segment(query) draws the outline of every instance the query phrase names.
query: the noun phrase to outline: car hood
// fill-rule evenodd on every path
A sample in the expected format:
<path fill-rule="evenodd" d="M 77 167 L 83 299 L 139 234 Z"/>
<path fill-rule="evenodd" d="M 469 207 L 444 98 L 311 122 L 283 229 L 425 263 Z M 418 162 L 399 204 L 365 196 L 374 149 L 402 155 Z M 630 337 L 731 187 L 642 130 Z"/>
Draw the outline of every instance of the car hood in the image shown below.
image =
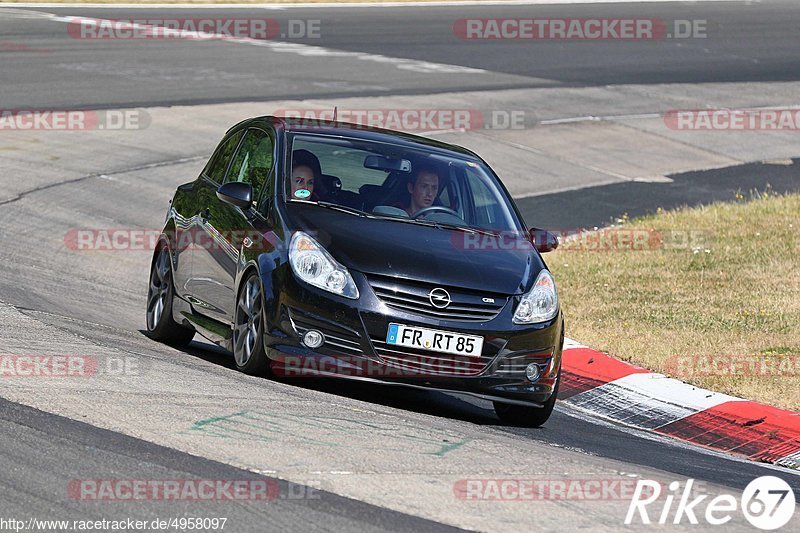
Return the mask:
<path fill-rule="evenodd" d="M 310 234 L 338 261 L 349 269 L 368 274 L 382 275 L 510 295 L 524 293 L 544 265 L 539 255 L 529 246 L 499 246 L 499 241 L 493 237 L 456 230 L 424 226 L 396 221 L 366 218 L 312 205 L 292 204 L 287 206 L 289 231 L 301 230 Z"/>

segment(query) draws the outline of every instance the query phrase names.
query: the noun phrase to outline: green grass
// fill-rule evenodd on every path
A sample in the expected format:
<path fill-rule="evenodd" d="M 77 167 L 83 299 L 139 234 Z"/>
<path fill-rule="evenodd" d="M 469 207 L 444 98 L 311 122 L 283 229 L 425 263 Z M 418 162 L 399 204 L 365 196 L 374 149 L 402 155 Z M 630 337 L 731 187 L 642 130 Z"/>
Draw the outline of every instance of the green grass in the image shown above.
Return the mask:
<path fill-rule="evenodd" d="M 669 374 L 677 370 L 669 361 L 681 356 L 698 362 L 718 355 L 729 361 L 756 357 L 769 363 L 785 360 L 784 369 L 797 369 L 800 347 L 800 195 L 777 196 L 768 192 L 735 195 L 731 202 L 667 211 L 635 220 L 622 219 L 620 225 L 604 230 L 606 235 L 648 232 L 647 246 L 607 246 L 600 250 L 587 251 L 587 239 L 566 242 L 546 259 L 558 283 L 569 336 L 581 342 L 650 369 Z M 800 375 L 786 370 L 751 374 L 697 373 L 671 374 L 696 385 L 795 410 L 800 409 Z"/>

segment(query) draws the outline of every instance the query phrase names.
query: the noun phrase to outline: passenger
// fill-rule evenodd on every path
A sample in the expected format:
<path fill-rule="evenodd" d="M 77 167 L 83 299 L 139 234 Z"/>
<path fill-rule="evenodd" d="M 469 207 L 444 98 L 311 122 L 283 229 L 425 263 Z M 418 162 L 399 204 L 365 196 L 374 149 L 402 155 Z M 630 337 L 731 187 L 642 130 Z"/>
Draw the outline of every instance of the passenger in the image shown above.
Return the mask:
<path fill-rule="evenodd" d="M 438 195 L 440 179 L 437 170 L 430 166 L 422 166 L 411 177 L 407 187 L 410 194 L 410 199 L 409 206 L 404 208 L 409 215 L 412 218 L 422 209 L 432 206 Z"/>
<path fill-rule="evenodd" d="M 292 161 L 291 180 L 291 198 L 318 201 L 318 197 L 314 192 L 314 187 L 315 181 L 320 181 L 321 171 L 321 167 L 318 159 L 314 154 L 307 150 L 302 149 L 293 151 Z M 308 191 L 304 192 L 297 193 L 298 191 Z"/>

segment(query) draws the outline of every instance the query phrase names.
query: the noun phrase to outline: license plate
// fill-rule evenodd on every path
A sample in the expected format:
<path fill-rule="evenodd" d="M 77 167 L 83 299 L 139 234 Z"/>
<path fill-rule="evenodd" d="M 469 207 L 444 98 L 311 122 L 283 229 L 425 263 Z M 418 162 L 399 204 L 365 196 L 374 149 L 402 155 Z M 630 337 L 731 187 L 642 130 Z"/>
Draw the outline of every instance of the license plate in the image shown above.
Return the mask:
<path fill-rule="evenodd" d="M 413 326 L 391 323 L 388 329 L 386 343 L 395 345 L 437 352 L 474 357 L 481 357 L 482 351 L 483 337 L 479 336 L 462 334 Z"/>

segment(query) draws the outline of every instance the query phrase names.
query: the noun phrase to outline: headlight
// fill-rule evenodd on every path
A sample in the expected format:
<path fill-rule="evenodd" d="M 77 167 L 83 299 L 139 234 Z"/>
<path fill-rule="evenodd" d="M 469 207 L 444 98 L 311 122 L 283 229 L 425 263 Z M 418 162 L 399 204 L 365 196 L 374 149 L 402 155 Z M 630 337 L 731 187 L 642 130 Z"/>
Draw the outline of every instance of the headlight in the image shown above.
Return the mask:
<path fill-rule="evenodd" d="M 558 311 L 558 300 L 557 291 L 554 279 L 547 269 L 543 269 L 539 274 L 531 290 L 523 296 L 517 308 L 512 321 L 517 324 L 529 324 L 542 322 L 550 320 L 555 317 Z"/>
<path fill-rule="evenodd" d="M 293 236 L 290 243 L 289 260 L 292 269 L 296 276 L 307 283 L 330 292 L 352 299 L 359 299 L 359 292 L 348 270 L 337 262 L 325 249 L 306 233 L 298 231 Z"/>

